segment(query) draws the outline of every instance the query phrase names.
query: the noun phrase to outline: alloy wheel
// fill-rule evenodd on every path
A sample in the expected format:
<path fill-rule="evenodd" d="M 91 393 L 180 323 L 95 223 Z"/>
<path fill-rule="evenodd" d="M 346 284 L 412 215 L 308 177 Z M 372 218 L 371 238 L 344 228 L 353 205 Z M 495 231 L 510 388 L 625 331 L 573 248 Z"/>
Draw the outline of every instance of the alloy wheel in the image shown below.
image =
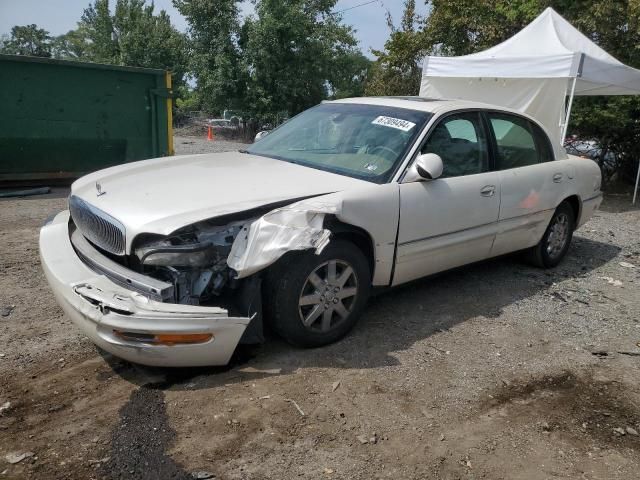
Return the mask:
<path fill-rule="evenodd" d="M 547 254 L 552 258 L 557 257 L 563 250 L 568 240 L 570 228 L 570 223 L 568 215 L 565 213 L 560 213 L 555 218 L 550 228 L 546 246 Z"/>
<path fill-rule="evenodd" d="M 298 305 L 300 318 L 303 324 L 307 329 L 318 332 L 325 333 L 335 328 L 346 320 L 353 309 L 358 292 L 358 280 L 354 269 L 348 262 L 341 260 L 329 260 L 316 267 L 308 276 L 300 293 Z"/>

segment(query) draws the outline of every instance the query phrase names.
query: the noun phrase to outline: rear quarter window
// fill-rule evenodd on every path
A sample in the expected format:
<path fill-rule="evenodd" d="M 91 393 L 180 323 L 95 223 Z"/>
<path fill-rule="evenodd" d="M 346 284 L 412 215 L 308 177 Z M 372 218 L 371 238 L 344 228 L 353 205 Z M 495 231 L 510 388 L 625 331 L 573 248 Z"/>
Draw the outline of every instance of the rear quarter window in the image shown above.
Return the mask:
<path fill-rule="evenodd" d="M 530 122 L 536 143 L 539 154 L 539 162 L 546 162 L 553 161 L 555 157 L 551 145 L 550 141 L 547 135 L 541 127 L 534 123 Z"/>

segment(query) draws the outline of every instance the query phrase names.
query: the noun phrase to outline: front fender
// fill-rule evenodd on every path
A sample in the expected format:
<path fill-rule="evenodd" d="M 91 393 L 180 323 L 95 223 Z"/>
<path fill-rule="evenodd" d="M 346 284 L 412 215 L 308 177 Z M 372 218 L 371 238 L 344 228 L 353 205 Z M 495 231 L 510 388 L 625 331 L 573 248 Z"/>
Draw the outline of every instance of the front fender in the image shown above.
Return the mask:
<path fill-rule="evenodd" d="M 254 221 L 247 223 L 234 241 L 227 263 L 237 272 L 237 278 L 246 277 L 263 269 L 272 264 L 289 251 L 314 249 L 319 254 L 330 240 L 331 231 L 323 227 L 326 214 L 333 215 L 342 222 L 362 229 L 369 235 L 373 242 L 374 267 L 372 284 L 378 286 L 388 285 L 391 278 L 399 217 L 399 187 L 397 183 L 379 185 L 372 184 L 358 189 L 331 194 L 301 201 L 288 206 L 274 210 Z"/>

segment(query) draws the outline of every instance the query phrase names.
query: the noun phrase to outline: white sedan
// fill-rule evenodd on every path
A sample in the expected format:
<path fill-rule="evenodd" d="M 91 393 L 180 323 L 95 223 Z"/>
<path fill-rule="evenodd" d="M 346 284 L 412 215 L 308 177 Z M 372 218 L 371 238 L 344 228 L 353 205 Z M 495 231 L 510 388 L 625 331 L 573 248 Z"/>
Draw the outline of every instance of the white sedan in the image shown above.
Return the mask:
<path fill-rule="evenodd" d="M 403 97 L 399 98 L 360 98 L 326 102 L 296 116 L 243 151 L 148 160 L 104 169 L 77 180 L 72 187 L 68 208 L 41 229 L 40 244 L 42 264 L 56 298 L 74 323 L 101 348 L 132 362 L 161 366 L 226 365 L 238 344 L 263 341 L 263 322 L 292 344 L 305 347 L 321 346 L 339 340 L 355 325 L 373 288 L 390 288 L 440 271 L 520 250 L 538 267 L 554 267 L 567 254 L 574 230 L 586 222 L 601 203 L 599 167 L 590 160 L 567 156 L 559 145 L 553 146 L 543 128 L 531 118 L 497 107 L 474 103 Z"/>

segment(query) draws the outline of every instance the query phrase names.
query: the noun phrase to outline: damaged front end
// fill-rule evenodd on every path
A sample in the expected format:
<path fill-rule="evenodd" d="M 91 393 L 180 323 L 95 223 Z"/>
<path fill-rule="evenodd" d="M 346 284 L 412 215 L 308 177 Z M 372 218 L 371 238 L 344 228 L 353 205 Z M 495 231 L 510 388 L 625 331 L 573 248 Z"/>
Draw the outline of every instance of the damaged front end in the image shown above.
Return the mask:
<path fill-rule="evenodd" d="M 102 349 L 118 357 L 137 363 L 156 366 L 186 366 L 223 365 L 227 364 L 236 347 L 258 315 L 250 310 L 230 309 L 223 306 L 185 304 L 175 303 L 176 285 L 160 278 L 156 278 L 122 264 L 127 257 L 117 257 L 99 249 L 77 230 L 70 220 L 69 211 L 59 214 L 40 230 L 40 257 L 45 275 L 60 306 L 81 331 Z M 247 306 L 251 301 L 247 298 L 241 298 L 241 292 L 249 292 L 248 287 L 238 291 L 239 301 Z"/>
<path fill-rule="evenodd" d="M 143 235 L 136 239 L 130 258 L 131 267 L 146 275 L 169 283 L 174 286 L 174 295 L 171 302 L 189 305 L 199 305 L 214 302 L 228 289 L 237 289 L 238 285 L 234 283 L 234 274 L 227 264 L 227 259 L 235 238 L 242 229 L 245 222 L 237 221 L 227 225 L 219 226 L 202 222 L 180 230 L 169 236 Z"/>
<path fill-rule="evenodd" d="M 124 231 L 114 218 L 71 196 L 70 211 L 63 212 L 42 228 L 40 238 L 41 259 L 46 276 L 60 304 L 70 318 L 100 347 L 117 356 L 138 363 L 161 366 L 225 365 L 238 344 L 263 342 L 261 272 L 288 252 L 296 250 L 313 250 L 319 254 L 328 243 L 331 233 L 324 225 L 326 215 L 334 213 L 336 209 L 329 204 L 297 202 L 287 206 L 273 205 L 198 222 L 165 235 L 146 233 L 137 235 L 126 249 Z"/>
<path fill-rule="evenodd" d="M 158 305 L 175 305 L 201 307 L 212 307 L 222 309 L 230 316 L 247 318 L 251 320 L 241 339 L 243 343 L 262 343 L 261 279 L 258 275 L 240 281 L 235 278 L 236 274 L 227 264 L 227 259 L 235 238 L 244 227 L 246 221 L 237 221 L 224 225 L 216 225 L 209 222 L 202 222 L 179 230 L 168 236 L 145 234 L 135 239 L 130 255 L 115 256 L 101 249 L 87 239 L 71 220 L 69 224 L 69 235 L 74 251 L 84 263 L 118 285 L 132 291 L 132 298 L 146 298 Z M 111 306 L 102 301 L 101 305 L 112 311 Z"/>
<path fill-rule="evenodd" d="M 94 207 L 85 205 L 71 197 L 71 215 L 67 214 L 67 241 L 73 256 L 92 271 L 101 275 L 98 279 L 79 274 L 75 280 L 61 282 L 67 301 L 75 306 L 70 315 L 96 343 L 111 352 L 134 361 L 156 365 L 177 365 L 176 360 L 159 354 L 158 346 L 198 349 L 214 341 L 219 344 L 219 337 L 229 324 L 236 335 L 241 328 L 241 336 L 233 341 L 231 352 L 238 343 L 259 343 L 263 342 L 261 272 L 289 251 L 311 249 L 319 253 L 329 243 L 330 231 L 324 228 L 324 216 L 332 210 L 318 211 L 312 209 L 296 208 L 296 204 L 278 208 L 271 205 L 236 214 L 201 221 L 179 229 L 167 235 L 145 233 L 136 236 L 128 249 L 129 253 L 115 254 L 113 246 L 120 246 L 115 220 Z M 41 245 L 45 269 L 59 261 L 44 253 L 52 250 L 49 245 Z M 202 364 L 202 360 L 180 360 L 179 364 Z M 52 230 L 52 226 L 43 228 L 41 239 Z M 129 347 L 135 347 L 136 355 L 132 358 Z M 230 345 L 225 345 L 225 364 Z M 208 364 L 221 364 L 217 361 Z"/>
<path fill-rule="evenodd" d="M 243 314 L 253 315 L 258 314 L 260 273 L 289 251 L 313 249 L 319 254 L 328 243 L 332 232 L 324 228 L 324 217 L 331 209 L 320 211 L 296 208 L 289 206 L 265 212 L 256 211 L 204 221 L 182 228 L 167 236 L 148 234 L 140 235 L 134 240 L 128 266 L 135 271 L 171 286 L 159 291 L 165 293 L 159 296 L 161 301 L 189 305 L 223 305 L 227 308 L 240 308 Z"/>

